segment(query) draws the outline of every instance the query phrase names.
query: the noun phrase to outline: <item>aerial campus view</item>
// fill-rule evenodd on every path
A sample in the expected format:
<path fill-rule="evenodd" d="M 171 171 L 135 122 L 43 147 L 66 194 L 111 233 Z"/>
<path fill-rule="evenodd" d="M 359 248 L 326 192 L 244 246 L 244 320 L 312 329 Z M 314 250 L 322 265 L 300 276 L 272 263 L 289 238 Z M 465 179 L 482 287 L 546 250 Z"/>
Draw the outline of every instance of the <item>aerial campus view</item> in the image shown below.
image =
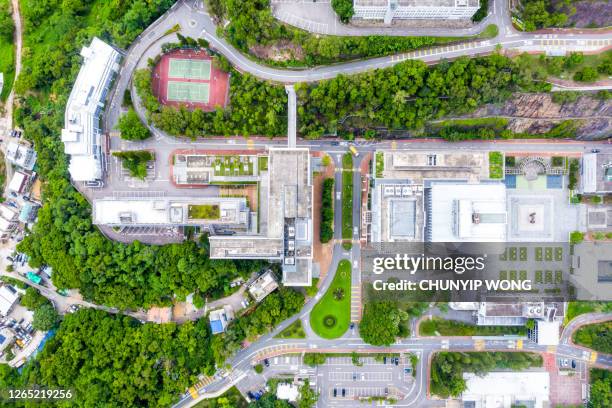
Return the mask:
<path fill-rule="evenodd" d="M 612 4 L 605 0 L 0 0 L 0 341 L 0 406 L 233 408 L 392 407 L 537 408 L 612 407 Z"/>

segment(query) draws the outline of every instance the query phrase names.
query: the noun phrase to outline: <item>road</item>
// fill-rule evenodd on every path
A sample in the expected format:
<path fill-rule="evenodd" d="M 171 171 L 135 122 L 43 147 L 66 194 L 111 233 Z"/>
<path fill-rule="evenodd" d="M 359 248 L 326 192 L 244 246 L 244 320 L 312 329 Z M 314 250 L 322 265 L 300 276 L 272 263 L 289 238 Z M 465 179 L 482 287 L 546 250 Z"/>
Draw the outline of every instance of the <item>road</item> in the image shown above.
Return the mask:
<path fill-rule="evenodd" d="M 307 352 L 320 352 L 349 353 L 353 351 L 364 353 L 399 352 L 397 353 L 417 352 L 421 354 L 418 366 L 415 385 L 408 396 L 396 406 L 422 407 L 429 404 L 426 393 L 428 376 L 427 374 L 429 357 L 436 351 L 522 351 L 543 353 L 552 352 L 558 357 L 590 362 L 595 366 L 612 369 L 612 356 L 595 353 L 574 345 L 562 343 L 553 348 L 526 341 L 521 343 L 510 337 L 419 337 L 402 339 L 388 347 L 375 347 L 364 343 L 360 337 L 354 336 L 331 340 L 317 338 L 299 339 L 277 339 L 273 337 L 285 328 L 288 322 L 292 322 L 296 318 L 292 318 L 245 349 L 236 354 L 229 362 L 232 367 L 232 373 L 226 377 L 220 377 L 199 391 L 201 399 L 211 394 L 219 394 L 220 390 L 229 388 L 250 372 L 255 362 L 267 358 L 280 355 Z M 174 407 L 188 407 L 197 402 L 187 394 Z M 579 317 L 580 321 L 596 321 L 602 319 L 601 313 Z M 602 315 L 607 320 L 612 319 L 612 313 Z"/>
<path fill-rule="evenodd" d="M 553 34 L 533 32 L 529 33 L 515 31 L 511 23 L 506 0 L 496 0 L 492 3 L 490 20 L 499 27 L 499 35 L 494 39 L 470 41 L 466 43 L 437 47 L 389 56 L 299 70 L 273 68 L 259 64 L 243 54 L 222 38 L 216 35 L 217 28 L 200 2 L 179 0 L 173 7 L 140 35 L 125 53 L 124 63 L 110 98 L 110 103 L 106 110 L 105 129 L 113 129 L 121 113 L 122 98 L 137 65 L 146 66 L 147 57 L 158 55 L 164 42 L 175 41 L 176 35 L 165 33 L 177 24 L 181 24 L 181 35 L 197 38 L 204 38 L 219 52 L 229 59 L 238 70 L 249 73 L 259 78 L 287 84 L 316 81 L 332 78 L 340 74 L 354 74 L 378 68 L 389 67 L 409 59 L 416 59 L 431 63 L 463 56 L 473 56 L 491 53 L 498 48 L 530 52 L 596 51 L 612 46 L 612 35 L 605 31 L 557 32 Z M 140 115 L 144 118 L 144 110 L 136 103 Z"/>

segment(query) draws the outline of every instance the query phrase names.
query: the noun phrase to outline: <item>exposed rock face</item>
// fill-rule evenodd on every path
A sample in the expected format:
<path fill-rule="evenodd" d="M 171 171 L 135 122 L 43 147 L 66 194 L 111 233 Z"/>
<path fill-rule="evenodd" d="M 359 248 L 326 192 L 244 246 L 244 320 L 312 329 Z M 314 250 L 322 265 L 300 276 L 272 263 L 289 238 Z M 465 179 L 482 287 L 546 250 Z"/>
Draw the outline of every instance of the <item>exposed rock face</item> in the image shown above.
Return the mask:
<path fill-rule="evenodd" d="M 576 101 L 559 104 L 553 102 L 551 94 L 530 94 L 518 93 L 501 105 L 487 105 L 480 108 L 471 116 L 476 117 L 493 116 L 506 117 L 510 119 L 509 128 L 516 132 L 543 133 L 549 130 L 557 124 L 565 120 L 577 120 L 580 124 L 577 131 L 577 139 L 598 139 L 612 136 L 612 100 L 601 100 L 585 95 L 579 97 Z"/>

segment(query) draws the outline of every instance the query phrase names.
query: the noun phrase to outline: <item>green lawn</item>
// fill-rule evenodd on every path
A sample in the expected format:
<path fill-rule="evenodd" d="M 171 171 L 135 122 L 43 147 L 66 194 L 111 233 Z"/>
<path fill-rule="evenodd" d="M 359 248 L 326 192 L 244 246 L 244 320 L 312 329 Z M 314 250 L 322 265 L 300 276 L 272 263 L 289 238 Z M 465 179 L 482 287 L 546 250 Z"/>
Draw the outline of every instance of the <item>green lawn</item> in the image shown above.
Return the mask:
<path fill-rule="evenodd" d="M 383 177 L 384 165 L 384 153 L 382 152 L 377 152 L 376 154 L 375 173 L 377 178 L 381 178 Z"/>
<path fill-rule="evenodd" d="M 597 312 L 612 312 L 612 302 L 604 302 L 606 301 L 599 302 L 595 301 L 591 302 L 587 301 L 574 301 L 568 303 L 567 311 L 565 320 L 565 324 L 570 321 L 574 318 L 582 314 Z"/>
<path fill-rule="evenodd" d="M 221 215 L 220 213 L 220 209 L 218 205 L 188 205 L 188 215 L 190 219 L 215 219 L 213 220 L 219 219 Z"/>
<path fill-rule="evenodd" d="M 347 260 L 342 260 L 339 264 L 333 280 L 330 286 L 325 294 L 314 307 L 310 315 L 310 324 L 315 333 L 324 338 L 330 339 L 334 339 L 343 335 L 349 327 L 350 321 L 351 299 L 351 263 Z"/>
<path fill-rule="evenodd" d="M 301 320 L 298 319 L 275 337 L 279 338 L 301 339 L 306 337 L 305 333 L 302 326 Z"/>
<path fill-rule="evenodd" d="M 236 387 L 232 387 L 222 395 L 216 398 L 209 399 L 205 399 L 198 403 L 194 408 L 224 408 L 228 407 L 237 408 L 247 408 L 249 404 L 246 401 Z"/>
<path fill-rule="evenodd" d="M 342 189 L 342 239 L 352 241 L 353 229 L 353 218 L 352 220 L 353 204 L 352 200 L 353 192 L 353 174 L 352 170 L 353 162 L 353 157 L 349 152 L 343 155 L 343 167 L 342 180 L 343 184 Z M 352 245 L 350 242 L 346 242 L 342 244 L 346 250 L 351 249 Z"/>
<path fill-rule="evenodd" d="M 503 179 L 503 155 L 501 152 L 493 151 L 489 153 L 489 177 L 492 179 Z"/>
<path fill-rule="evenodd" d="M 249 156 L 224 156 L 216 159 L 213 165 L 215 176 L 250 176 L 254 175 L 254 169 L 253 162 L 251 161 Z M 266 169 L 267 167 L 267 160 L 266 162 Z"/>

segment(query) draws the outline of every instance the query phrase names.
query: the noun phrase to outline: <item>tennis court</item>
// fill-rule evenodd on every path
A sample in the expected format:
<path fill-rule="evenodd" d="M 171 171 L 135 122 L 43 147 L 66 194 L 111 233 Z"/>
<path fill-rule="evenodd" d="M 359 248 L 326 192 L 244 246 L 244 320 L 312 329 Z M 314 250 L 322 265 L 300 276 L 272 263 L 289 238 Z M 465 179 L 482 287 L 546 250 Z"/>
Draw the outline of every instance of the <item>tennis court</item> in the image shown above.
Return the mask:
<path fill-rule="evenodd" d="M 168 81 L 167 95 L 169 101 L 204 103 L 209 103 L 209 89 L 210 87 L 209 83 L 177 82 L 179 81 Z"/>
<path fill-rule="evenodd" d="M 205 80 L 209 80 L 211 71 L 211 60 L 180 59 L 172 58 L 169 61 L 169 77 L 172 78 L 192 79 Z"/>

